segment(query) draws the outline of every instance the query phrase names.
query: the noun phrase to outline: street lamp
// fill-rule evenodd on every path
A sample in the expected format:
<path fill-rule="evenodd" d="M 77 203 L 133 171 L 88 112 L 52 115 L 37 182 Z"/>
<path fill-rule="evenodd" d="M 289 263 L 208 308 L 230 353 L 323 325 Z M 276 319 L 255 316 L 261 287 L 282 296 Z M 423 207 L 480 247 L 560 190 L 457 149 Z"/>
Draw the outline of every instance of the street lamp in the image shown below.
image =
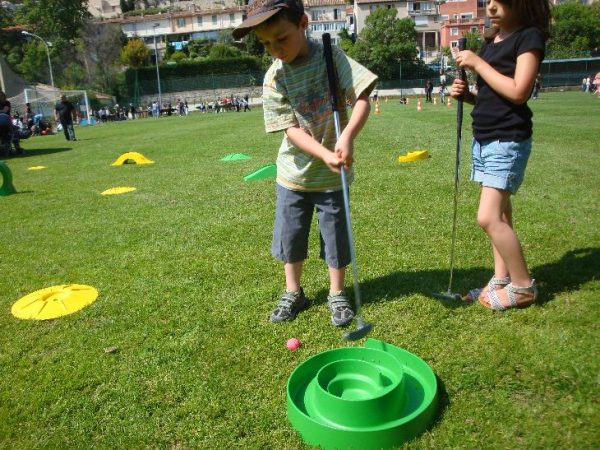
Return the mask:
<path fill-rule="evenodd" d="M 156 37 L 156 28 L 161 25 L 159 24 L 161 23 L 154 23 L 152 27 L 153 27 L 153 32 L 154 48 L 156 68 L 157 80 L 158 91 L 159 103 L 159 112 L 162 107 L 162 98 L 160 82 L 159 66 L 159 62 L 157 50 Z"/>
<path fill-rule="evenodd" d="M 45 45 L 47 56 L 49 68 L 50 78 L 51 84 L 53 91 L 55 91 L 55 87 L 54 83 L 52 67 L 49 50 L 49 47 L 53 45 L 52 44 L 51 42 L 47 42 L 39 36 L 33 33 L 23 30 L 21 33 L 26 36 L 34 37 L 34 38 L 38 39 Z"/>

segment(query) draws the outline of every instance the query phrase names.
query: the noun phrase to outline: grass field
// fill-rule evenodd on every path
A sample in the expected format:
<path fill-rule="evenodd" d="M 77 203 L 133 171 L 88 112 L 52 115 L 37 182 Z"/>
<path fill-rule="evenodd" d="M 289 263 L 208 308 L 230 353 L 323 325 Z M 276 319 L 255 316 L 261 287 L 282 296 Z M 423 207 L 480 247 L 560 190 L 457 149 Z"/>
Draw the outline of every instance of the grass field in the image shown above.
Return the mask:
<path fill-rule="evenodd" d="M 314 305 L 291 323 L 274 325 L 267 320 L 283 288 L 282 266 L 269 255 L 275 196 L 274 180 L 243 182 L 243 176 L 275 159 L 281 135 L 265 135 L 260 111 L 141 120 L 76 129 L 79 140 L 70 144 L 60 135 L 25 140 L 26 156 L 7 160 L 18 194 L 0 198 L 0 447 L 10 449 L 46 448 L 247 448 L 308 449 L 287 421 L 285 384 L 293 369 L 313 354 L 347 345 L 330 322 L 326 305 L 327 273 L 319 257 L 315 223 L 302 285 Z M 447 290 L 452 213 L 456 107 L 424 105 L 424 110 L 382 102 L 380 115 L 373 114 L 356 143 L 356 177 L 351 200 L 364 315 L 376 326 L 370 335 L 415 353 L 430 365 L 440 381 L 440 413 L 428 431 L 405 446 L 412 448 L 591 448 L 599 446 L 600 195 L 600 100 L 580 93 L 552 93 L 530 103 L 535 115 L 534 147 L 524 184 L 514 200 L 515 222 L 530 269 L 540 285 L 540 302 L 529 309 L 494 314 L 481 306 L 435 300 L 429 294 Z M 491 275 L 492 260 L 488 242 L 475 221 L 479 187 L 469 181 L 470 108 L 466 107 L 454 287 L 461 292 L 484 284 Z M 9 314 L 14 301 L 40 288 L 69 283 L 87 284 L 99 289 L 98 301 L 78 312 L 52 321 L 22 321 Z M 125 151 L 140 151 L 156 164 L 113 167 L 111 163 Z M 395 161 L 398 155 L 417 149 L 428 149 L 431 159 L 404 165 Z M 111 197 L 99 193 L 116 185 L 137 187 L 137 191 Z M 223 155 L 240 152 L 253 156 L 248 161 L 220 162 Z M 298 337 L 304 345 L 294 353 L 284 348 L 288 337 Z M 35 165 L 48 166 L 43 171 L 26 170 Z"/>

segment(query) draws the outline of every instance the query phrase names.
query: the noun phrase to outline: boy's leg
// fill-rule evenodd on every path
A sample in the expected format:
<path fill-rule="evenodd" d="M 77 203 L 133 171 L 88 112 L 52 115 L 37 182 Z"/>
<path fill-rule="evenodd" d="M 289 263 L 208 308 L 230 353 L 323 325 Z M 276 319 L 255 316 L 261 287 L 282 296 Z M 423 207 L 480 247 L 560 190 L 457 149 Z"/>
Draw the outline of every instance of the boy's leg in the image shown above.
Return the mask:
<path fill-rule="evenodd" d="M 330 285 L 330 293 L 338 292 L 344 290 L 345 277 L 345 273 L 346 267 L 340 268 L 329 267 Z"/>
<path fill-rule="evenodd" d="M 346 326 L 352 321 L 354 314 L 349 300 L 344 291 L 345 268 L 351 261 L 342 190 L 338 192 L 317 194 L 316 206 L 321 237 L 321 257 L 327 262 L 330 279 L 330 292 L 327 299 L 331 315 L 331 321 L 336 326 Z"/>
<path fill-rule="evenodd" d="M 292 191 L 277 185 L 277 200 L 271 252 L 273 257 L 284 262 L 284 269 L 286 280 L 286 289 L 271 316 L 271 322 L 282 322 L 294 319 L 298 313 L 310 305 L 301 287 L 300 279 L 302 274 L 303 262 L 307 256 L 308 241 L 310 226 L 312 220 L 313 208 L 312 202 L 308 198 L 308 194 Z"/>
<path fill-rule="evenodd" d="M 519 240 L 511 225 L 512 216 L 510 208 L 510 192 L 495 188 L 482 187 L 480 202 L 477 219 L 479 224 L 489 236 L 494 249 L 495 269 L 501 274 L 507 272 L 510 276 L 513 283 L 518 286 L 529 286 L 532 281 L 529 275 Z"/>
<path fill-rule="evenodd" d="M 299 292 L 301 288 L 300 280 L 301 278 L 303 266 L 303 261 L 299 262 L 291 263 L 284 263 L 284 269 L 286 281 L 286 289 L 291 292 Z"/>

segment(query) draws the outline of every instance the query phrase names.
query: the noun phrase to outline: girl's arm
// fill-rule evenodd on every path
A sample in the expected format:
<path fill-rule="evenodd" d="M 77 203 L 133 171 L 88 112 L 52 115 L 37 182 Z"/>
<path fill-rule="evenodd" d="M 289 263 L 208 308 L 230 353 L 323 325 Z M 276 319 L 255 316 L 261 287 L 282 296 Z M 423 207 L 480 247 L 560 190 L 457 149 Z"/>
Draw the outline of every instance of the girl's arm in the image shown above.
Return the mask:
<path fill-rule="evenodd" d="M 517 57 L 517 60 L 514 78 L 509 77 L 501 74 L 481 58 L 474 53 L 468 50 L 459 52 L 456 61 L 459 66 L 473 70 L 479 74 L 493 90 L 503 97 L 515 104 L 524 104 L 528 99 L 536 78 L 541 56 L 539 50 L 534 50 L 523 53 Z"/>
<path fill-rule="evenodd" d="M 475 98 L 476 94 L 472 93 L 468 88 L 468 83 L 460 78 L 456 78 L 450 88 L 450 93 L 451 97 L 457 99 L 461 98 L 465 103 L 474 104 L 475 102 Z"/>

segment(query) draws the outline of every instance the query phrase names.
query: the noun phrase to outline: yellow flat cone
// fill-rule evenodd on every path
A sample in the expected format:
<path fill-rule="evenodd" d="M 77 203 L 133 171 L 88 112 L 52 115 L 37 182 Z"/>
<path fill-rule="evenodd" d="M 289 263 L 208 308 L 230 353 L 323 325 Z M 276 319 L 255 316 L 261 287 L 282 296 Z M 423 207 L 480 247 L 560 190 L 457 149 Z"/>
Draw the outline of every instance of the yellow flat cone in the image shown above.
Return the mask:
<path fill-rule="evenodd" d="M 102 192 L 101 195 L 116 195 L 134 191 L 137 189 L 134 187 L 113 187 L 115 188 L 110 188 Z"/>
<path fill-rule="evenodd" d="M 46 320 L 56 318 L 73 313 L 87 306 L 95 301 L 98 295 L 98 291 L 91 286 L 75 284 L 70 284 L 66 285 L 58 285 L 36 291 L 23 297 L 13 304 L 11 312 L 14 316 L 20 319 L 31 320 Z"/>
<path fill-rule="evenodd" d="M 155 162 L 146 157 L 142 154 L 138 152 L 127 152 L 118 157 L 111 165 L 115 166 L 132 163 L 139 164 L 151 164 Z"/>
<path fill-rule="evenodd" d="M 409 162 L 413 161 L 422 160 L 429 158 L 430 156 L 427 150 L 420 150 L 418 151 L 409 152 L 405 155 L 402 155 L 398 157 L 398 161 L 401 162 Z"/>
<path fill-rule="evenodd" d="M 40 165 L 41 166 L 32 166 L 27 169 L 28 170 L 41 170 L 46 168 L 48 167 L 44 166 Z"/>

